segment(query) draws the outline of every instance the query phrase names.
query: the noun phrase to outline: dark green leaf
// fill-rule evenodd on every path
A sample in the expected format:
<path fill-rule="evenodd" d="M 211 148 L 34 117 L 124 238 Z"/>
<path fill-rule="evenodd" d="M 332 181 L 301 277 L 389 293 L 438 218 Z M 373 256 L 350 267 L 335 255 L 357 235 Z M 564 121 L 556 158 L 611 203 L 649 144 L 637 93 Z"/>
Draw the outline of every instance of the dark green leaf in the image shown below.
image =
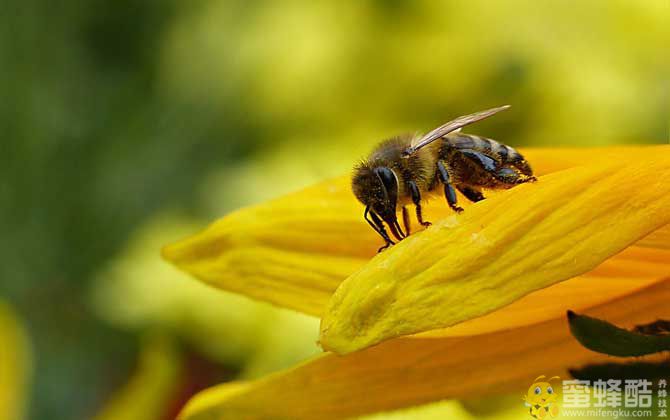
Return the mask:
<path fill-rule="evenodd" d="M 597 352 L 619 357 L 641 356 L 670 350 L 670 336 L 645 334 L 626 330 L 613 325 L 605 321 L 568 311 L 567 315 L 572 335 L 586 348 Z"/>
<path fill-rule="evenodd" d="M 611 379 L 618 379 L 622 380 L 644 378 L 656 382 L 656 380 L 670 377 L 670 360 L 664 360 L 666 361 L 656 362 L 610 363 L 588 365 L 578 368 L 569 369 L 570 375 L 576 379 L 593 381 L 604 378 Z"/>

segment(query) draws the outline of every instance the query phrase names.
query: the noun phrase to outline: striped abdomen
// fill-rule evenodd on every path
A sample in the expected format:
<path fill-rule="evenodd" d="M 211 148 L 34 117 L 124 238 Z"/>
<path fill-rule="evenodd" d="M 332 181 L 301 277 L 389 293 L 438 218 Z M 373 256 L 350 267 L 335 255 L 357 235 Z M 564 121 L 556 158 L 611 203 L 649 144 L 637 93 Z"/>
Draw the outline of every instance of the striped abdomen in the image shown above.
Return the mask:
<path fill-rule="evenodd" d="M 513 163 L 524 158 L 513 148 L 498 142 L 494 140 L 474 135 L 461 133 L 455 133 L 449 135 L 445 138 L 445 142 L 457 149 L 471 149 L 485 154 L 498 159 L 502 164 L 509 163 Z"/>
<path fill-rule="evenodd" d="M 502 165 L 515 167 L 521 171 L 524 175 L 532 175 L 532 171 L 525 161 L 524 157 L 516 150 L 511 147 L 491 139 L 486 138 L 474 135 L 457 132 L 448 135 L 444 138 L 444 142 L 450 146 L 458 150 L 470 149 L 484 154 L 495 159 Z"/>

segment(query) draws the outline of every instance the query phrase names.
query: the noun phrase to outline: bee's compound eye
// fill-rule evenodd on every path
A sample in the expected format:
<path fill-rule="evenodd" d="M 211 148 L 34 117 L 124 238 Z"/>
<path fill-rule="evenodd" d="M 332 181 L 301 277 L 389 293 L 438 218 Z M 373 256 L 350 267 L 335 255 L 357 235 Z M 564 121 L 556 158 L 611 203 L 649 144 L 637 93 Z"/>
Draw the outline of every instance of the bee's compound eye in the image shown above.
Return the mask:
<path fill-rule="evenodd" d="M 390 168 L 386 167 L 379 167 L 374 170 L 375 173 L 380 179 L 384 194 L 384 199 L 387 200 L 387 204 L 392 211 L 395 212 L 396 202 L 397 202 L 398 186 L 397 179 L 395 174 Z"/>
<path fill-rule="evenodd" d="M 386 167 L 375 168 L 375 172 L 380 179 L 384 187 L 388 192 L 395 190 L 398 188 L 395 174 L 390 168 Z"/>
<path fill-rule="evenodd" d="M 553 394 L 553 389 L 550 385 L 547 389 L 547 393 L 549 394 Z"/>
<path fill-rule="evenodd" d="M 540 387 L 539 386 L 534 389 L 534 393 L 537 395 L 540 395 L 541 393 L 542 392 Z"/>

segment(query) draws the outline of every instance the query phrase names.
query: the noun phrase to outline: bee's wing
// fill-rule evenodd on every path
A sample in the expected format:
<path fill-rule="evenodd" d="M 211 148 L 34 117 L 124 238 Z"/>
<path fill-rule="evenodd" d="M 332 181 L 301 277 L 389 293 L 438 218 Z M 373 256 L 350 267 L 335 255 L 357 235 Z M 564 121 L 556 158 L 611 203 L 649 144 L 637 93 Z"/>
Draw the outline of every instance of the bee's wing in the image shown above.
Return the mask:
<path fill-rule="evenodd" d="M 433 130 L 416 141 L 416 143 L 407 148 L 403 153 L 404 156 L 409 156 L 421 148 L 444 136 L 465 126 L 489 117 L 501 111 L 508 109 L 511 105 L 506 105 L 459 117 Z"/>

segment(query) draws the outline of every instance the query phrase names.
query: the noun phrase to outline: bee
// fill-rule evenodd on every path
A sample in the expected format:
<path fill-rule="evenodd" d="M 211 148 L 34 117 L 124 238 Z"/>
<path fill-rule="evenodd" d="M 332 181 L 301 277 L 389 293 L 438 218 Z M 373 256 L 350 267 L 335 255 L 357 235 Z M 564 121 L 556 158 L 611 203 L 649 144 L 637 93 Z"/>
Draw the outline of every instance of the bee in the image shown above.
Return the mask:
<path fill-rule="evenodd" d="M 356 197 L 365 206 L 364 219 L 386 242 L 377 252 L 382 251 L 395 243 L 388 234 L 386 225 L 397 242 L 410 235 L 410 219 L 407 205 L 414 204 L 417 222 L 423 226 L 430 226 L 430 222 L 424 220 L 422 214 L 422 199 L 434 196 L 441 185 L 448 205 L 458 213 L 464 211 L 457 203 L 456 189 L 474 203 L 484 199 L 482 189 L 507 189 L 519 184 L 535 181 L 531 167 L 523 156 L 513 148 L 493 140 L 459 132 L 462 127 L 487 118 L 510 107 L 507 105 L 456 118 L 420 137 L 416 135 L 406 135 L 391 138 L 380 143 L 367 158 L 355 167 L 352 179 L 352 189 Z M 400 226 L 397 216 L 399 206 L 402 213 L 404 231 Z"/>
<path fill-rule="evenodd" d="M 558 397 L 550 382 L 556 379 L 560 379 L 559 377 L 555 376 L 545 381 L 545 375 L 540 375 L 529 388 L 526 395 L 522 398 L 525 402 L 525 406 L 529 408 L 529 414 L 536 419 L 540 419 L 549 418 L 546 416 L 557 417 L 559 413 L 559 406 L 557 401 Z"/>

